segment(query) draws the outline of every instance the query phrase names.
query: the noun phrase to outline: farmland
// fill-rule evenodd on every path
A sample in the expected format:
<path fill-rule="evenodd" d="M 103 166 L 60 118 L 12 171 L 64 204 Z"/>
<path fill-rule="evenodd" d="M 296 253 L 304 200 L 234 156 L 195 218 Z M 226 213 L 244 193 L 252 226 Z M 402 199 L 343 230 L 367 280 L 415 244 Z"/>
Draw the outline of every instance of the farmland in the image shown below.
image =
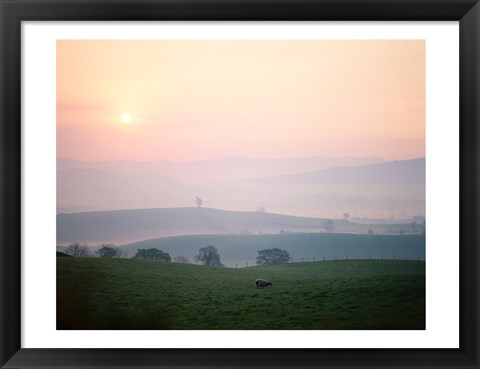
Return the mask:
<path fill-rule="evenodd" d="M 177 329 L 182 330 L 213 329 L 241 330 L 350 329 L 356 330 L 407 329 L 425 329 L 425 265 L 424 261 L 388 260 L 352 260 L 322 261 L 237 269 L 129 259 L 77 258 L 57 258 L 57 329 Z M 257 290 L 254 283 L 256 278 L 263 278 L 273 282 L 273 287 Z"/>

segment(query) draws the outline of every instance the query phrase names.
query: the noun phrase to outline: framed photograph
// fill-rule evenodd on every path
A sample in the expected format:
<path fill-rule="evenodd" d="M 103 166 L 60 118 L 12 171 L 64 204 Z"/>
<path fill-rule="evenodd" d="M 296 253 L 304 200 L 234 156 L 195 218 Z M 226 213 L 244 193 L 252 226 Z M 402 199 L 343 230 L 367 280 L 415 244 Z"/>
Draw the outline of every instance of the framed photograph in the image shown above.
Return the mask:
<path fill-rule="evenodd" d="M 410 367 L 479 368 L 479 262 L 478 223 L 480 7 L 477 1 L 337 1 L 224 1 L 100 1 L 24 2 L 1 0 L 1 10 L 1 259 L 0 364 L 2 368 L 39 367 Z"/>

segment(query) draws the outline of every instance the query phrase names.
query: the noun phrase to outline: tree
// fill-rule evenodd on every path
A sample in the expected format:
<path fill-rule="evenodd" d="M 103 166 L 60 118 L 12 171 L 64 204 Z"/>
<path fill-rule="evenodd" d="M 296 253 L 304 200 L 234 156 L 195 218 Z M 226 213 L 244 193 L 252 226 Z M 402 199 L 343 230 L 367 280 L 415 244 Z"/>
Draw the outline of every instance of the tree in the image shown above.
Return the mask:
<path fill-rule="evenodd" d="M 335 225 L 333 221 L 329 219 L 323 223 L 323 225 L 324 229 L 328 232 L 333 232 L 335 229 Z"/>
<path fill-rule="evenodd" d="M 197 196 L 195 199 L 195 204 L 198 206 L 196 207 L 201 207 L 203 204 L 203 200 Z"/>
<path fill-rule="evenodd" d="M 260 213 L 266 213 L 266 209 L 262 206 L 260 206 L 257 208 L 257 212 Z"/>
<path fill-rule="evenodd" d="M 343 213 L 344 220 L 347 220 L 347 222 L 350 217 L 350 214 L 348 212 L 344 212 L 346 213 Z"/>
<path fill-rule="evenodd" d="M 149 249 L 138 249 L 136 255 L 132 258 L 136 259 L 149 260 L 154 260 L 170 262 L 171 258 L 169 254 L 155 248 L 151 248 Z"/>
<path fill-rule="evenodd" d="M 208 246 L 199 249 L 199 254 L 195 256 L 195 261 L 198 262 L 202 263 L 203 265 L 214 266 L 223 266 L 223 265 L 220 261 L 220 256 L 216 247 L 212 245 L 208 245 Z"/>
<path fill-rule="evenodd" d="M 90 254 L 88 247 L 86 244 L 81 245 L 79 242 L 75 242 L 71 244 L 70 244 L 65 251 L 65 253 L 71 256 L 76 257 L 88 257 Z"/>
<path fill-rule="evenodd" d="M 102 244 L 99 250 L 98 249 L 95 253 L 98 257 L 107 258 L 113 258 L 120 257 L 122 254 L 121 250 L 113 245 L 114 244 Z"/>
<path fill-rule="evenodd" d="M 289 253 L 285 250 L 277 248 L 272 248 L 274 249 L 269 249 L 259 250 L 258 253 L 256 265 L 260 265 L 265 266 L 265 265 L 284 264 L 288 263 L 291 259 Z"/>
<path fill-rule="evenodd" d="M 188 257 L 184 255 L 178 255 L 173 258 L 173 260 L 174 262 L 179 263 L 188 264 L 190 263 Z"/>

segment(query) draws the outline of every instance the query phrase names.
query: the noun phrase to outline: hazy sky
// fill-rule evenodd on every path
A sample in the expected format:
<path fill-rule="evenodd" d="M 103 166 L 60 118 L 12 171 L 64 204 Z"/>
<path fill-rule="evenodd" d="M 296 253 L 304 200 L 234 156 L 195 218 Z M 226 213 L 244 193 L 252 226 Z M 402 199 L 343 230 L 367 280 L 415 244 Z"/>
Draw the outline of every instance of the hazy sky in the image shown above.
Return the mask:
<path fill-rule="evenodd" d="M 219 40 L 97 41 L 63 41 L 57 41 L 57 155 L 83 160 L 136 160 L 143 161 L 166 160 L 181 161 L 205 159 L 230 155 L 243 155 L 274 158 L 308 156 L 377 156 L 391 160 L 425 156 L 425 45 L 423 41 L 334 41 L 312 40 L 299 41 L 267 40 L 223 41 Z M 130 123 L 123 120 L 124 113 L 131 116 Z"/>

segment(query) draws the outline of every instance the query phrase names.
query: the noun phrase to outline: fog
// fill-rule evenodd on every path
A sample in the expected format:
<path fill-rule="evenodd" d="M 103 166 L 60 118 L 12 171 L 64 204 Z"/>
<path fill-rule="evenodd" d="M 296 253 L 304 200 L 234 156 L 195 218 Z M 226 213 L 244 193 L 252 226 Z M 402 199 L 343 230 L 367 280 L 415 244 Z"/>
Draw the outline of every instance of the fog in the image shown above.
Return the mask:
<path fill-rule="evenodd" d="M 386 162 L 379 158 L 333 158 L 319 157 L 272 159 L 261 159 L 237 156 L 194 162 L 134 162 L 130 161 L 86 162 L 65 158 L 57 158 L 57 213 L 70 213 L 106 210 L 195 207 L 195 197 L 201 198 L 204 207 L 236 211 L 256 211 L 299 216 L 341 219 L 346 212 L 350 218 L 403 219 L 425 215 L 425 158 Z"/>

